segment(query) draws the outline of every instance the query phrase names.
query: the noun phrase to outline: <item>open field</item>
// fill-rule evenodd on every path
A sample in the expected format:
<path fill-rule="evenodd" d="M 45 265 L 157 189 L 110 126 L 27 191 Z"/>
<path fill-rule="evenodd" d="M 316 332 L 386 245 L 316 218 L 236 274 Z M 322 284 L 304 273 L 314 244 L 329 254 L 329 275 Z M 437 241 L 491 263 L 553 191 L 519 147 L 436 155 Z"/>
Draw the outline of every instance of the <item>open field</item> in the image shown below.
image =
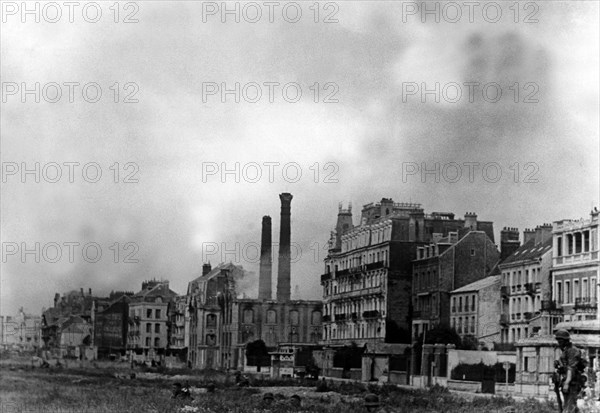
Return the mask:
<path fill-rule="evenodd" d="M 1 412 L 36 412 L 153 413 L 165 413 L 185 411 L 184 406 L 191 406 L 187 411 L 202 413 L 249 412 L 278 412 L 300 411 L 343 413 L 366 412 L 362 400 L 367 392 L 378 393 L 383 406 L 390 411 L 407 413 L 426 412 L 462 413 L 499 412 L 548 413 L 556 411 L 551 405 L 533 400 L 517 402 L 509 398 L 491 397 L 466 397 L 450 393 L 442 388 L 435 388 L 429 391 L 399 389 L 393 386 L 368 386 L 358 383 L 327 383 L 330 391 L 317 393 L 314 386 L 309 386 L 309 382 L 254 380 L 251 388 L 238 388 L 231 385 L 231 378 L 219 373 L 202 374 L 191 376 L 167 376 L 154 373 L 137 373 L 134 379 L 122 375 L 123 370 L 99 369 L 44 369 L 8 368 L 4 365 L 0 370 Z M 170 399 L 172 382 L 187 380 L 192 386 L 193 402 Z M 275 404 L 268 407 L 262 404 L 262 394 L 267 391 L 275 393 Z M 302 406 L 299 410 L 287 403 L 292 393 L 302 397 Z M 217 384 L 215 393 L 204 393 L 204 386 L 210 382 Z"/>

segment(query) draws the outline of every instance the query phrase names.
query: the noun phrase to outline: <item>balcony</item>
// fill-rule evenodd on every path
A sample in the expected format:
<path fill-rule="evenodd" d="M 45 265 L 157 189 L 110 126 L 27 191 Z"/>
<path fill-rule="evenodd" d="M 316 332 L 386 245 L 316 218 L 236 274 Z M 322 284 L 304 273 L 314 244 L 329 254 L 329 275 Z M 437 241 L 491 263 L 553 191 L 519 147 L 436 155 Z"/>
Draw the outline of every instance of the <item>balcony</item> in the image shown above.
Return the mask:
<path fill-rule="evenodd" d="M 329 315 L 323 315 L 322 320 L 323 322 L 327 322 L 331 321 L 331 316 Z"/>
<path fill-rule="evenodd" d="M 334 315 L 335 320 L 336 322 L 341 321 L 345 321 L 346 319 L 346 314 L 344 313 L 340 313 L 342 314 L 338 314 Z"/>
<path fill-rule="evenodd" d="M 383 291 L 381 286 L 376 287 L 371 287 L 358 289 L 350 291 L 339 292 L 335 295 L 337 299 L 338 298 L 348 298 L 361 297 L 369 295 L 380 295 Z"/>
<path fill-rule="evenodd" d="M 525 284 L 525 291 L 527 295 L 534 296 L 536 293 L 536 288 L 534 283 L 529 283 Z"/>
<path fill-rule="evenodd" d="M 554 257 L 553 260 L 553 266 L 560 265 L 570 264 L 582 262 L 593 261 L 598 258 L 598 251 L 594 251 L 592 252 L 586 252 L 571 254 L 566 256 Z"/>
<path fill-rule="evenodd" d="M 508 325 L 509 323 L 509 318 L 507 314 L 501 314 L 500 319 L 500 324 L 503 325 Z"/>
<path fill-rule="evenodd" d="M 532 320 L 530 319 L 533 318 L 533 313 L 531 312 L 527 312 L 523 313 L 523 316 L 526 321 Z"/>
<path fill-rule="evenodd" d="M 454 313 L 456 312 L 456 306 L 452 306 L 451 308 L 451 312 Z"/>
<path fill-rule="evenodd" d="M 379 262 L 369 263 L 371 264 L 366 264 L 366 269 L 367 271 L 376 269 L 383 268 L 385 263 L 384 261 L 377 261 Z"/>
<path fill-rule="evenodd" d="M 501 286 L 500 292 L 502 297 L 505 298 L 509 296 L 510 294 L 509 287 L 507 286 Z"/>
<path fill-rule="evenodd" d="M 335 273 L 336 277 L 336 278 L 345 276 L 349 274 L 350 273 L 349 269 L 343 269 L 345 270 L 340 270 Z"/>
<path fill-rule="evenodd" d="M 372 318 L 376 318 L 380 316 L 380 314 L 378 310 L 372 310 L 368 311 L 364 311 L 362 315 L 363 318 L 368 319 Z"/>
<path fill-rule="evenodd" d="M 325 282 L 331 279 L 331 273 L 325 273 L 327 274 L 322 274 L 321 277 L 321 283 Z"/>
<path fill-rule="evenodd" d="M 352 312 L 354 313 L 351 313 L 351 319 L 354 323 L 355 322 L 358 320 L 358 314 L 356 312 Z"/>
<path fill-rule="evenodd" d="M 581 309 L 596 309 L 598 304 L 597 299 L 594 297 L 579 297 L 575 299 L 575 305 L 574 307 L 576 310 Z"/>

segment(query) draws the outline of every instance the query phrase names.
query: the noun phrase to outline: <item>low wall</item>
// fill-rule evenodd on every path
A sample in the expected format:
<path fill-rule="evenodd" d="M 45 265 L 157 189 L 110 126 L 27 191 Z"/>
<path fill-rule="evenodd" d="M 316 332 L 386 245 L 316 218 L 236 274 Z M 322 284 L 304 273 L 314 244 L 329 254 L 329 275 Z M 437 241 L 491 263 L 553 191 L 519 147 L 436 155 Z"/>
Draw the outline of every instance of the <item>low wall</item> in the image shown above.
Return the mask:
<path fill-rule="evenodd" d="M 520 395 L 528 397 L 539 396 L 547 396 L 550 394 L 554 394 L 553 392 L 551 393 L 549 384 L 531 384 L 515 383 L 514 389 L 515 395 Z"/>
<path fill-rule="evenodd" d="M 327 377 L 348 379 L 360 381 L 362 374 L 362 369 L 351 369 L 344 374 L 344 370 L 341 368 L 335 368 L 325 369 L 323 373 Z"/>
<path fill-rule="evenodd" d="M 451 380 L 447 380 L 447 387 L 452 390 L 481 393 L 482 389 L 481 390 L 482 382 L 469 381 Z"/>
<path fill-rule="evenodd" d="M 409 381 L 409 375 L 405 372 L 395 371 L 391 371 L 389 374 L 389 382 L 395 384 L 405 384 L 403 385 L 409 384 L 408 379 Z"/>
<path fill-rule="evenodd" d="M 509 384 L 507 385 L 503 383 L 495 383 L 495 394 L 498 395 L 507 395 L 512 396 L 514 393 L 515 389 L 515 385 L 513 384 Z"/>

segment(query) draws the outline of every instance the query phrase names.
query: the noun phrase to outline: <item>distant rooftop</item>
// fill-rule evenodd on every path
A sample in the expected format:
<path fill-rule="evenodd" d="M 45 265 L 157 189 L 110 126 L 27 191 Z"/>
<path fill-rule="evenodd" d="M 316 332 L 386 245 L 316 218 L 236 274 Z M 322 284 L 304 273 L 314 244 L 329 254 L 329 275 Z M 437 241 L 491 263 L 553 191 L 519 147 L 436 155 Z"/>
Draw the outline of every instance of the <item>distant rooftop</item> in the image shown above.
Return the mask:
<path fill-rule="evenodd" d="M 458 293 L 467 292 L 478 291 L 484 288 L 486 288 L 500 282 L 500 275 L 495 275 L 493 276 L 489 276 L 487 277 L 464 286 L 453 291 L 450 293 Z"/>

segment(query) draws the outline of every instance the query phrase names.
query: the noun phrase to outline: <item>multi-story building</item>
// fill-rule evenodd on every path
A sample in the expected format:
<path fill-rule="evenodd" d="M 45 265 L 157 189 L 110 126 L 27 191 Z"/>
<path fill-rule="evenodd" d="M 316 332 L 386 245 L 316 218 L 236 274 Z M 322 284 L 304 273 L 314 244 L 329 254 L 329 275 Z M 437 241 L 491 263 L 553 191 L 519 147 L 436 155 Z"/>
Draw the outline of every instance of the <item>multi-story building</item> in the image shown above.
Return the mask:
<path fill-rule="evenodd" d="M 169 289 L 169 281 L 164 281 L 150 280 L 142 283 L 142 290 L 132 296 L 129 305 L 129 317 L 135 321 L 130 326 L 127 343 L 127 348 L 138 356 L 145 358 L 153 359 L 165 354 L 165 351 L 168 346 L 168 333 L 167 328 L 168 316 L 167 311 L 169 303 L 177 297 L 176 293 Z"/>
<path fill-rule="evenodd" d="M 129 317 L 129 304 L 134 293 L 132 292 L 112 292 L 108 299 L 94 301 L 94 309 L 92 313 L 93 337 L 93 341 L 94 345 L 97 349 L 97 358 L 104 358 L 113 355 L 125 355 L 128 341 L 129 325 L 134 325 L 134 320 Z"/>
<path fill-rule="evenodd" d="M 177 296 L 169 303 L 167 311 L 168 321 L 167 325 L 168 341 L 168 347 L 167 354 L 179 357 L 183 361 L 187 361 L 187 345 L 186 324 L 187 302 L 187 298 L 184 294 L 183 296 Z"/>
<path fill-rule="evenodd" d="M 413 315 L 412 329 L 413 337 L 417 337 L 437 325 L 450 326 L 450 292 L 486 277 L 491 274 L 499 260 L 500 254 L 492 239 L 483 231 L 470 230 L 466 235 L 460 237 L 458 233 L 451 233 L 437 242 L 417 249 L 417 256 L 413 263 L 412 297 L 414 310 Z"/>
<path fill-rule="evenodd" d="M 500 327 L 499 322 L 501 305 L 500 298 L 500 293 L 501 279 L 500 275 L 492 275 L 452 291 L 451 294 L 451 302 L 450 315 L 451 325 L 463 339 L 468 336 L 472 337 L 475 341 L 491 350 L 494 343 L 499 341 L 500 335 Z"/>
<path fill-rule="evenodd" d="M 538 226 L 535 230 L 525 230 L 523 234 L 523 245 L 503 261 L 499 266 L 502 277 L 501 295 L 502 299 L 502 310 L 500 318 L 502 343 L 512 343 L 532 335 L 551 334 L 553 326 L 560 321 L 556 315 L 552 313 L 544 302 L 549 300 L 551 291 L 550 280 L 550 271 L 552 255 L 552 226 L 548 224 Z"/>
<path fill-rule="evenodd" d="M 438 240 L 452 232 L 460 236 L 473 229 L 484 231 L 493 241 L 493 224 L 489 222 L 478 222 L 475 214 L 467 213 L 464 219 L 456 219 L 452 213 L 437 213 L 425 214 L 420 204 L 406 203 L 396 203 L 391 199 L 384 198 L 378 203 L 365 205 L 362 210 L 360 224 L 354 227 L 351 207 L 344 209 L 340 205 L 335 232 L 331 233 L 328 255 L 325 260 L 325 272 L 321 277 L 324 298 L 323 343 L 329 346 L 342 345 L 352 341 L 360 345 L 374 345 L 384 342 L 410 341 L 411 308 L 412 261 L 416 256 L 417 246 Z"/>
<path fill-rule="evenodd" d="M 600 264 L 599 250 L 598 211 L 595 207 L 589 219 L 573 220 L 563 220 L 554 222 L 552 231 L 553 245 L 553 259 L 551 271 L 553 290 L 552 299 L 556 308 L 562 310 L 565 321 L 589 320 L 598 318 L 598 285 Z"/>
<path fill-rule="evenodd" d="M 42 320 L 41 316 L 37 316 L 25 313 L 22 306 L 16 316 L 0 316 L 1 330 L 1 343 L 3 349 L 35 350 L 42 346 L 41 333 L 41 326 Z"/>

